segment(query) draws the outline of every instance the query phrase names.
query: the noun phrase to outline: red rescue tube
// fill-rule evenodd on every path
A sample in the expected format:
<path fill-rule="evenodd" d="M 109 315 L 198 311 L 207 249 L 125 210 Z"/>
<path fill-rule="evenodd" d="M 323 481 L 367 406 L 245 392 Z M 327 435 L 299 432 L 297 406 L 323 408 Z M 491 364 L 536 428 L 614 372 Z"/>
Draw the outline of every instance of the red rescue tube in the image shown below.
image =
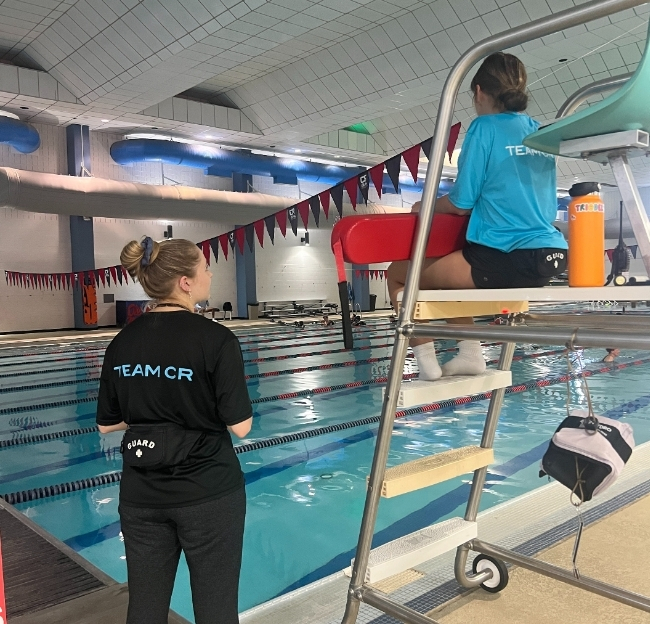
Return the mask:
<path fill-rule="evenodd" d="M 412 254 L 418 215 L 413 212 L 391 215 L 359 215 L 343 218 L 334 225 L 331 238 L 331 245 L 336 261 L 344 340 L 345 349 L 353 348 L 353 339 L 348 301 L 344 262 L 356 264 L 368 264 L 409 260 Z M 469 217 L 447 214 L 434 214 L 432 225 L 426 252 L 426 258 L 443 257 L 464 247 L 466 243 L 466 233 Z"/>
<path fill-rule="evenodd" d="M 341 243 L 343 257 L 346 262 L 357 264 L 368 264 L 406 260 L 410 259 L 414 240 L 418 215 L 414 213 L 405 213 L 390 215 L 358 215 L 346 217 L 337 222 L 333 227 L 331 240 L 333 252 L 337 241 Z M 463 248 L 466 242 L 465 237 L 469 216 L 435 213 L 426 252 L 428 258 L 442 257 Z"/>

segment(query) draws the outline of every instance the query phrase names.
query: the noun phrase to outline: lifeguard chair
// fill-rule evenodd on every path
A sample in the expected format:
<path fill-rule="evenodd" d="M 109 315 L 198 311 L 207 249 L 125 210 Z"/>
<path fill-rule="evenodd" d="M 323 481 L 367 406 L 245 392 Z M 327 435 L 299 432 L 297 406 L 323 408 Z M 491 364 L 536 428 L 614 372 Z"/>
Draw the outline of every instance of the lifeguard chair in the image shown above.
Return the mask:
<path fill-rule="evenodd" d="M 333 231 L 333 248 L 339 269 L 339 281 L 344 280 L 343 260 L 361 264 L 406 259 L 411 260 L 401 301 L 387 386 L 385 392 L 356 554 L 348 571 L 351 578 L 343 624 L 355 624 L 362 602 L 408 624 L 436 624 L 431 618 L 393 600 L 370 585 L 456 548 L 455 575 L 460 585 L 469 588 L 482 586 L 498 592 L 507 585 L 507 563 L 515 564 L 650 613 L 650 598 L 604 583 L 540 561 L 478 539 L 477 514 L 489 464 L 493 461 L 493 444 L 506 386 L 511 384 L 510 369 L 516 342 L 603 348 L 610 346 L 650 350 L 650 323 L 625 326 L 620 316 L 604 315 L 536 315 L 535 325 L 477 326 L 414 324 L 414 320 L 427 320 L 506 312 L 525 316 L 530 302 L 592 301 L 615 298 L 619 301 L 650 301 L 650 286 L 634 286 L 599 288 L 553 287 L 526 289 L 418 291 L 418 280 L 424 257 L 436 257 L 432 250 L 444 225 L 440 215 L 433 215 L 433 205 L 442 169 L 447 130 L 451 124 L 454 104 L 461 82 L 472 66 L 489 54 L 645 3 L 640 0 L 595 0 L 521 26 L 479 42 L 461 57 L 450 73 L 442 93 L 419 215 L 400 215 L 400 226 L 408 229 L 407 235 L 394 236 L 409 253 L 405 259 L 388 244 L 382 249 L 371 241 L 380 240 L 384 216 L 341 221 Z M 632 155 L 650 153 L 650 62 L 647 48 L 636 71 L 623 88 L 596 105 L 544 128 L 526 138 L 525 145 L 550 153 L 611 164 L 646 267 L 650 275 L 650 226 L 627 160 Z M 427 403 L 492 390 L 481 445 L 447 451 L 386 469 L 397 404 L 407 406 Z M 453 518 L 370 550 L 380 498 L 396 496 L 454 478 L 473 471 L 472 485 L 464 517 Z M 444 378 L 435 382 L 401 382 L 408 341 L 411 336 L 504 342 L 497 368 L 475 377 Z M 469 550 L 483 554 L 483 563 L 471 572 L 466 571 Z M 360 244 L 354 228 L 363 228 L 365 243 Z M 458 245 L 457 236 L 444 239 Z"/>

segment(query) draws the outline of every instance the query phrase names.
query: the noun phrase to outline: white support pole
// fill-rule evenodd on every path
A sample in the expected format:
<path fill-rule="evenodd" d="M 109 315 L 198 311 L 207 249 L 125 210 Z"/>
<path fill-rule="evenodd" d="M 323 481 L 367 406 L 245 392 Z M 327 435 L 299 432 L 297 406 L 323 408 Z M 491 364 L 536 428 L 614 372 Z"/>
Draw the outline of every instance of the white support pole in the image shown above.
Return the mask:
<path fill-rule="evenodd" d="M 648 276 L 650 276 L 650 223 L 625 153 L 609 157 L 609 161 L 626 209 Z"/>

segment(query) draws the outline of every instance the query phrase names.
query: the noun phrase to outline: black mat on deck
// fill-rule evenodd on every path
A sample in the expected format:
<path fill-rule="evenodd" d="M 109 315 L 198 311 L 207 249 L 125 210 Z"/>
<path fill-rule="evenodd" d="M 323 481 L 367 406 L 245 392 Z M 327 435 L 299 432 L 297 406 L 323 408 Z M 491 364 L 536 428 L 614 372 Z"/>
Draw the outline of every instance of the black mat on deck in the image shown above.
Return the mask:
<path fill-rule="evenodd" d="M 104 587 L 102 582 L 30 528 L 22 523 L 7 511 L 0 508 L 0 534 L 2 542 L 2 550 L 7 614 L 9 618 L 36 611 L 71 599 L 94 590 Z"/>

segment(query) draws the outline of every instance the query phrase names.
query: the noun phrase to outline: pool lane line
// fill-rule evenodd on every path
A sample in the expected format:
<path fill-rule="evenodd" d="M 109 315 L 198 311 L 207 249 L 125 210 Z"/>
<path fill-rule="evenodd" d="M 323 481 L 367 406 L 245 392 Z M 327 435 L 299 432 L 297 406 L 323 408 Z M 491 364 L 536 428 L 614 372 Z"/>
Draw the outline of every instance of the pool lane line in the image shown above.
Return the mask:
<path fill-rule="evenodd" d="M 91 396 L 45 403 L 33 405 L 20 406 L 5 408 L 0 408 L 0 415 L 4 415 L 35 411 L 40 411 L 60 407 L 92 402 L 97 400 L 98 394 L 94 392 Z"/>
<path fill-rule="evenodd" d="M 288 369 L 277 371 L 269 371 L 245 376 L 247 380 L 274 377 L 291 374 L 299 374 L 304 372 L 308 372 L 361 365 L 365 365 L 387 360 L 391 360 L 392 355 L 359 360 L 354 360 L 292 369 Z M 514 356 L 512 361 L 519 361 L 525 359 L 533 359 L 543 357 L 556 355 L 565 353 L 566 349 L 560 349 L 537 353 Z M 487 360 L 485 364 L 491 364 L 498 363 L 499 359 Z M 442 353 L 448 351 L 457 350 L 453 348 L 439 351 L 438 353 Z M 414 355 L 407 355 L 406 359 L 414 359 Z"/>
<path fill-rule="evenodd" d="M 73 361 L 78 361 L 87 358 L 103 358 L 103 353 L 104 349 L 102 351 L 101 355 L 98 355 L 81 353 L 77 356 L 73 357 L 49 358 L 50 359 L 34 360 L 25 363 L 21 362 L 0 363 L 0 368 L 3 368 L 15 366 L 29 365 L 42 364 L 46 364 L 54 362 Z"/>
<path fill-rule="evenodd" d="M 66 367 L 50 369 L 33 370 L 27 371 L 22 371 L 11 373 L 0 373 L 0 379 L 10 378 L 22 376 L 26 376 L 40 374 L 50 374 L 62 372 L 67 372 L 102 368 L 102 364 L 93 364 L 89 365 L 70 367 Z"/>
<path fill-rule="evenodd" d="M 277 437 L 264 439 L 249 443 L 244 443 L 234 446 L 235 453 L 240 454 L 290 443 L 379 422 L 381 416 L 374 416 L 327 426 Z M 554 378 L 542 380 L 534 380 L 505 388 L 505 394 L 518 394 L 532 389 L 545 387 L 584 377 L 589 377 L 603 373 L 609 373 L 636 365 L 650 363 L 650 357 L 627 363 L 570 373 Z M 464 397 L 460 397 L 396 412 L 396 419 L 458 406 L 489 399 L 492 395 L 491 391 Z M 16 474 L 22 476 L 8 475 L 0 479 L 0 483 L 9 481 L 10 477 L 21 478 L 59 468 L 86 462 L 105 455 L 102 451 L 72 459 L 26 470 Z M 0 494 L 10 504 L 54 496 L 56 489 L 67 485 L 61 484 L 4 494 Z M 266 476 L 265 470 L 267 466 L 252 472 L 260 474 L 259 478 L 248 477 L 255 480 Z M 296 464 L 281 459 L 285 470 Z M 628 404 L 644 404 L 650 403 L 650 397 L 646 403 L 637 398 Z M 367 435 L 363 432 L 356 435 Z M 543 446 L 549 445 L 547 440 Z M 85 481 L 93 481 L 91 477 Z M 319 451 L 315 449 L 309 453 Z M 86 487 L 95 487 L 92 484 Z"/>
<path fill-rule="evenodd" d="M 343 362 L 328 363 L 314 366 L 263 372 L 254 374 L 245 375 L 245 380 L 268 378 L 301 373 L 365 365 L 390 360 L 392 356 L 384 356 L 361 360 L 351 360 Z M 0 388 L 0 394 L 60 387 L 97 381 L 101 378 L 89 376 L 83 379 L 66 380 L 37 384 Z M 512 361 L 518 361 L 524 359 L 531 359 L 564 353 L 566 349 L 559 349 L 550 351 L 514 356 Z M 492 364 L 497 363 L 499 359 L 489 360 L 485 364 Z M 441 353 L 456 350 L 454 348 L 437 351 Z M 38 371 L 43 373 L 56 372 L 55 368 L 53 371 Z M 408 355 L 406 359 L 413 359 L 413 355 Z M 79 370 L 73 368 L 71 370 Z"/>
<path fill-rule="evenodd" d="M 12 425 L 11 419 L 9 422 L 9 426 L 17 427 L 10 430 L 0 430 L 0 435 L 20 435 L 25 433 L 25 432 L 64 424 L 72 422 L 79 422 L 91 419 L 96 420 L 96 410 L 85 414 L 69 417 L 54 421 L 38 421 L 23 425 Z"/>
<path fill-rule="evenodd" d="M 294 358 L 350 352 L 373 349 L 392 347 L 393 342 L 376 345 L 367 345 L 356 347 L 349 349 L 344 348 L 338 349 L 332 349 L 321 351 L 306 353 L 292 354 L 276 356 L 272 356 L 265 358 L 244 359 L 244 364 L 254 364 L 266 362 L 277 361 Z M 456 347 L 445 349 L 435 349 L 438 354 L 456 350 Z M 487 347 L 497 345 L 501 343 L 485 343 L 481 346 Z M 370 339 L 383 338 L 381 337 L 376 337 Z M 303 345 L 295 345 L 298 348 Z"/>
<path fill-rule="evenodd" d="M 291 337 L 299 333 L 307 334 L 311 333 L 312 335 L 317 331 L 324 330 L 329 333 L 336 330 L 336 325 L 327 328 L 319 322 L 310 321 L 301 329 L 291 324 L 286 325 L 284 329 L 280 330 L 276 325 L 277 331 L 260 332 L 253 334 L 240 334 L 235 331 L 233 331 L 241 343 L 248 342 L 256 342 L 255 337 L 282 336 Z M 353 327 L 353 331 L 372 331 L 372 328 L 384 328 L 395 327 L 395 323 L 386 322 L 376 323 L 370 322 L 363 326 Z M 246 338 L 251 338 L 254 340 L 246 341 L 241 341 Z M 340 329 L 340 325 L 337 327 Z"/>
<path fill-rule="evenodd" d="M 75 353 L 86 354 L 92 352 L 105 351 L 106 347 L 97 347 L 95 348 L 87 348 L 64 350 L 60 350 L 43 352 L 23 353 L 12 355 L 0 355 L 0 359 L 4 359 L 24 357 L 43 356 L 51 354 L 62 354 Z"/>
<path fill-rule="evenodd" d="M 98 432 L 96 424 L 95 426 L 55 432 L 43 434 L 31 435 L 23 435 L 19 437 L 8 440 L 0 440 L 0 449 L 25 444 L 29 444 L 68 437 Z"/>
<path fill-rule="evenodd" d="M 277 342 L 283 340 L 292 340 L 296 338 L 312 338 L 334 336 L 340 341 L 342 341 L 342 335 L 338 332 L 336 328 L 331 328 L 323 332 L 309 332 L 307 333 L 298 331 L 293 334 L 288 334 L 281 338 L 265 338 L 257 340 L 245 341 L 239 341 L 241 346 L 243 347 L 249 344 L 262 344 L 270 342 Z M 365 327 L 353 328 L 353 332 L 359 337 L 359 334 L 364 334 L 376 332 L 384 332 L 389 331 L 393 328 L 388 327 L 376 329 L 366 325 Z"/>
<path fill-rule="evenodd" d="M 294 344 L 284 344 L 258 347 L 246 349 L 242 349 L 242 353 L 249 353 L 263 351 L 282 349 L 296 348 L 310 346 L 320 346 L 326 344 L 342 344 L 342 340 L 339 336 L 331 340 L 324 340 Z M 387 339 L 393 334 L 392 333 L 373 336 L 368 336 L 363 338 L 363 340 L 368 340 Z"/>
<path fill-rule="evenodd" d="M 315 323 L 310 323 L 301 328 L 295 327 L 293 324 L 284 326 L 288 329 L 281 332 L 263 332 L 256 335 L 263 336 L 283 335 L 290 338 L 298 334 L 311 334 L 311 337 L 318 336 L 328 336 L 334 331 L 341 328 L 331 324 L 329 327 Z M 371 331 L 378 327 L 384 329 L 395 328 L 397 324 L 385 322 L 385 323 L 369 323 L 352 328 L 352 331 L 357 333 Z M 255 337 L 249 334 L 236 336 L 240 343 L 244 344 L 248 342 L 259 342 L 256 340 L 242 341 L 241 338 L 246 338 Z M 271 340 L 276 340 L 276 338 L 271 338 Z"/>

